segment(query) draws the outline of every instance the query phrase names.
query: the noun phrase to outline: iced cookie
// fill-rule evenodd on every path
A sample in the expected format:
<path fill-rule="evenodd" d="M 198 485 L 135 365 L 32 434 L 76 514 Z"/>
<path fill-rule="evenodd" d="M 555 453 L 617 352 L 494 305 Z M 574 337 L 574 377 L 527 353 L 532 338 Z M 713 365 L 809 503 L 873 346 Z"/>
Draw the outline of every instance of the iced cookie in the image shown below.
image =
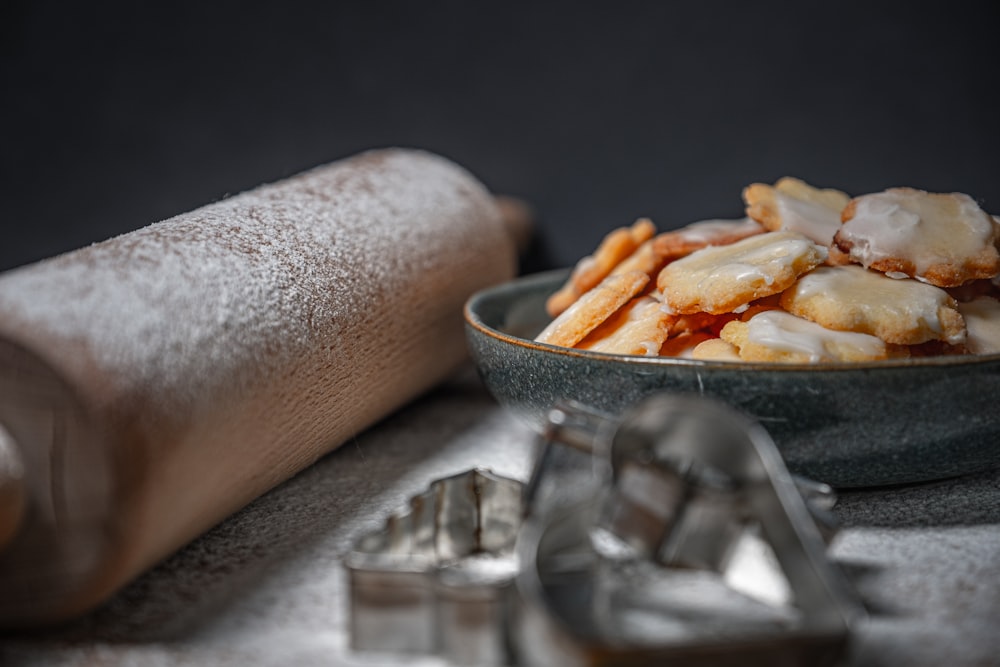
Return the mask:
<path fill-rule="evenodd" d="M 748 237 L 764 233 L 765 229 L 760 223 L 749 218 L 734 220 L 715 219 L 699 221 L 678 229 L 660 233 L 652 240 L 657 253 L 666 260 L 675 260 L 686 256 L 697 250 L 710 246 L 728 245 Z"/>
<path fill-rule="evenodd" d="M 876 336 L 848 331 L 833 331 L 813 322 L 780 310 L 770 310 L 757 314 L 745 322 L 736 320 L 726 324 L 721 333 L 721 338 L 739 350 L 739 356 L 743 361 L 795 363 L 843 362 L 858 362 L 880 360 L 896 356 L 905 356 L 905 348 L 889 345 Z"/>
<path fill-rule="evenodd" d="M 797 232 L 824 246 L 828 246 L 841 225 L 841 213 L 851 199 L 847 194 L 833 189 L 818 189 L 796 178 L 786 177 L 776 182 L 774 186 L 758 183 L 753 184 L 744 189 L 743 194 L 747 215 L 760 223 L 770 231 L 784 230 Z"/>
<path fill-rule="evenodd" d="M 856 265 L 834 267 L 820 267 L 802 277 L 781 296 L 780 303 L 783 308 L 794 314 L 816 322 L 826 328 L 874 335 L 887 342 L 902 345 L 914 345 L 930 340 L 941 340 L 953 345 L 965 342 L 965 325 L 955 300 L 942 289 L 912 279 L 894 279 Z"/>
<path fill-rule="evenodd" d="M 794 232 L 771 232 L 750 237 L 729 245 L 706 247 L 667 265 L 658 275 L 657 285 L 670 309 L 679 314 L 702 312 L 717 314 L 736 311 L 757 299 L 781 292 L 794 282 L 797 277 L 823 262 L 827 254 L 825 248 Z"/>
<path fill-rule="evenodd" d="M 959 303 L 958 308 L 965 321 L 967 329 L 966 349 L 970 352 L 976 354 L 991 354 L 1000 353 L 1000 301 L 986 296 L 981 296 L 965 303 Z"/>
<path fill-rule="evenodd" d="M 971 197 L 962 193 L 936 194 L 910 188 L 894 188 L 878 193 L 864 195 L 851 200 L 842 213 L 843 224 L 834 237 L 835 244 L 852 262 L 895 276 L 909 276 L 940 287 L 953 287 L 975 279 L 991 278 L 1000 272 L 1000 256 L 995 245 L 998 239 L 998 225 L 991 216 L 985 213 Z"/>

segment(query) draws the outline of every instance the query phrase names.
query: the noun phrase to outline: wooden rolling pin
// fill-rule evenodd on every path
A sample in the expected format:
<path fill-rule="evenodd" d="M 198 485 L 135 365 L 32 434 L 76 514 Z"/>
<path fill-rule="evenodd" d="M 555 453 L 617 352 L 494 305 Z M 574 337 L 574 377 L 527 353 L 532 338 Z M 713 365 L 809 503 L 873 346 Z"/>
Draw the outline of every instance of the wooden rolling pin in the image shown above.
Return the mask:
<path fill-rule="evenodd" d="M 470 174 L 445 159 L 421 152 L 390 149 L 370 152 L 260 188 L 93 246 L 0 275 L 0 627 L 22 627 L 64 619 L 96 606 L 125 583 L 214 524 L 444 378 L 465 357 L 461 309 L 471 292 L 515 275 L 516 248 L 493 197 Z"/>

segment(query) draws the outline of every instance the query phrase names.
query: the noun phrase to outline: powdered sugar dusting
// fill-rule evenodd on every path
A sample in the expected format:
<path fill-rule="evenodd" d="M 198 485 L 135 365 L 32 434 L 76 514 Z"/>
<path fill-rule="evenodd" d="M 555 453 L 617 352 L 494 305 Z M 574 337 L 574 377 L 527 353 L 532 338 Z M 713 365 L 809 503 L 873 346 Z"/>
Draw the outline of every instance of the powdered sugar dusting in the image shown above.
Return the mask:
<path fill-rule="evenodd" d="M 332 363 L 354 337 L 371 334 L 371 321 L 392 316 L 421 275 L 446 273 L 470 248 L 495 247 L 495 261 L 481 268 L 483 284 L 497 281 L 512 271 L 512 251 L 504 246 L 504 232 L 488 193 L 463 170 L 442 159 L 418 151 L 377 151 L 261 188 L 81 250 L 0 276 L 0 332 L 38 350 L 63 372 L 79 378 L 96 367 L 108 389 L 105 396 L 91 398 L 103 403 L 137 393 L 166 401 L 163 410 L 189 410 L 223 388 L 229 393 L 246 391 L 307 350 L 325 345 Z M 483 285 L 465 284 L 458 288 L 468 292 Z M 402 316 L 414 317 L 415 310 L 403 308 Z"/>

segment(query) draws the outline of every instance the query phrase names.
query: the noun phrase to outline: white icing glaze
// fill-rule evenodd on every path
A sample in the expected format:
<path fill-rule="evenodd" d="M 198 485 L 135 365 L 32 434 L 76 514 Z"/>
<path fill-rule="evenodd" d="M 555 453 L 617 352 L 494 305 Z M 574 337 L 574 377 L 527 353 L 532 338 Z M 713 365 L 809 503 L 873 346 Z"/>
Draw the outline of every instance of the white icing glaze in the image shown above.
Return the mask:
<path fill-rule="evenodd" d="M 789 232 L 773 232 L 752 237 L 728 246 L 707 247 L 675 262 L 674 266 L 703 274 L 699 282 L 703 285 L 716 284 L 723 281 L 737 283 L 755 282 L 770 286 L 774 283 L 775 273 L 789 269 L 805 255 L 814 252 L 825 260 L 828 250 L 800 234 Z"/>
<path fill-rule="evenodd" d="M 728 245 L 704 247 L 667 265 L 657 277 L 657 284 L 663 291 L 664 300 L 680 312 L 697 312 L 693 308 L 712 313 L 728 312 L 750 300 L 763 297 L 786 288 L 799 274 L 816 266 L 827 257 L 827 249 L 796 233 L 779 231 L 755 235 Z"/>
<path fill-rule="evenodd" d="M 773 277 L 764 266 L 738 262 L 734 262 L 721 265 L 709 273 L 705 280 L 709 282 L 725 281 L 735 283 L 761 283 L 767 285 L 773 284 Z"/>
<path fill-rule="evenodd" d="M 878 358 L 885 355 L 885 343 L 877 337 L 860 333 L 829 330 L 813 322 L 780 310 L 771 310 L 759 313 L 748 321 L 748 341 L 776 351 L 807 355 L 810 362 L 835 361 L 842 359 L 842 353 L 833 352 L 834 346 L 854 349 L 859 357 Z"/>
<path fill-rule="evenodd" d="M 994 221 L 967 194 L 955 193 L 949 195 L 933 194 L 907 188 L 897 188 L 856 198 L 853 217 L 841 226 L 840 238 L 851 245 L 850 258 L 866 267 L 889 258 L 906 258 L 914 263 L 918 277 L 924 274 L 931 265 L 958 262 L 968 257 L 976 257 L 992 246 L 995 233 Z"/>
<path fill-rule="evenodd" d="M 841 228 L 840 212 L 819 204 L 807 201 L 775 191 L 774 193 L 777 210 L 781 220 L 781 229 L 799 233 L 822 245 L 827 246 L 832 242 L 834 234 Z"/>

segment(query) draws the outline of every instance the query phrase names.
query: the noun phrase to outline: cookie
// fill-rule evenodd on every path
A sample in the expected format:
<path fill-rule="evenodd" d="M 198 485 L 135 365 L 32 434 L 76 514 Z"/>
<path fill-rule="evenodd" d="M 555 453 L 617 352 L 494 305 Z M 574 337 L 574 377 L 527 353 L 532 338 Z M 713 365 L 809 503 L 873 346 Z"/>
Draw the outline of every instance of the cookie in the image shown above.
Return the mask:
<path fill-rule="evenodd" d="M 580 349 L 606 353 L 651 356 L 658 355 L 661 347 L 669 334 L 674 317 L 663 310 L 661 302 L 653 296 L 647 295 L 635 298 L 603 322 L 576 346 Z"/>
<path fill-rule="evenodd" d="M 834 237 L 834 244 L 855 263 L 894 276 L 908 276 L 941 287 L 954 287 L 975 279 L 991 278 L 1000 273 L 1000 255 L 996 247 L 999 225 L 969 196 L 961 193 L 937 194 L 911 188 L 894 188 L 854 198 L 842 212 L 843 224 Z"/>
<path fill-rule="evenodd" d="M 716 315 L 702 312 L 682 315 L 676 315 L 671 326 L 670 336 L 676 336 L 685 333 L 691 333 L 699 331 L 708 330 L 718 332 L 729 318 L 735 316 L 730 314 Z"/>
<path fill-rule="evenodd" d="M 918 357 L 990 352 L 1000 347 L 1000 327 L 993 328 L 994 305 L 1000 301 L 1000 220 L 983 212 L 968 195 L 934 194 L 910 188 L 896 188 L 852 199 L 840 190 L 817 188 L 799 179 L 786 177 L 771 185 L 753 183 L 742 191 L 747 217 L 739 220 L 709 219 L 658 234 L 647 218 L 608 233 L 594 253 L 578 262 L 566 284 L 548 299 L 546 309 L 555 318 L 536 341 L 615 354 L 676 356 L 731 361 L 742 357 L 757 361 L 864 361 L 902 356 Z M 768 343 L 762 330 L 782 339 L 780 343 Z M 967 327 L 962 310 L 975 322 Z M 802 344 L 793 350 L 790 339 Z"/>
<path fill-rule="evenodd" d="M 980 296 L 964 303 L 959 303 L 958 308 L 965 321 L 967 329 L 966 349 L 970 352 L 976 354 L 993 354 L 1000 353 L 1000 301 L 990 297 Z"/>
<path fill-rule="evenodd" d="M 692 349 L 690 355 L 692 359 L 707 361 L 730 361 L 741 362 L 738 348 L 728 342 L 716 337 L 712 337 L 701 342 Z"/>
<path fill-rule="evenodd" d="M 797 178 L 785 177 L 776 182 L 774 186 L 758 183 L 752 184 L 744 189 L 743 194 L 747 215 L 770 231 L 784 230 L 797 232 L 824 246 L 830 245 L 834 235 L 841 227 L 841 213 L 850 200 L 850 196 L 836 189 L 818 189 Z"/>
<path fill-rule="evenodd" d="M 678 229 L 660 233 L 653 240 L 654 247 L 658 255 L 666 261 L 679 259 L 707 246 L 728 245 L 748 237 L 764 233 L 766 229 L 755 220 L 746 218 L 735 220 L 713 219 L 699 221 Z"/>
<path fill-rule="evenodd" d="M 735 311 L 757 299 L 781 292 L 794 282 L 798 276 L 823 262 L 827 254 L 825 248 L 794 232 L 770 232 L 750 237 L 729 245 L 707 247 L 668 264 L 657 276 L 657 285 L 670 309 L 679 314 L 702 312 L 717 314 Z"/>
<path fill-rule="evenodd" d="M 941 340 L 953 345 L 962 344 L 965 338 L 965 325 L 956 301 L 943 289 L 911 279 L 894 279 L 856 265 L 834 267 L 820 267 L 803 276 L 781 295 L 780 304 L 786 310 L 830 329 L 874 335 L 887 342 L 902 345 L 914 345 L 930 340 Z"/>
<path fill-rule="evenodd" d="M 746 309 L 736 314 L 737 318 L 745 322 L 758 313 L 768 310 L 780 309 L 780 294 L 775 294 L 763 298 L 750 303 Z"/>
<path fill-rule="evenodd" d="M 859 362 L 881 360 L 897 356 L 906 356 L 905 348 L 889 345 L 876 336 L 848 331 L 837 331 L 825 328 L 816 323 L 780 310 L 768 310 L 755 315 L 745 322 L 738 320 L 731 321 L 722 329 L 721 338 L 738 349 L 740 360 L 754 362 L 809 363 L 832 362 Z"/>
<path fill-rule="evenodd" d="M 693 350 L 700 344 L 709 339 L 716 339 L 717 337 L 706 331 L 696 331 L 694 332 L 686 332 L 671 337 L 664 342 L 660 349 L 659 354 L 663 356 L 677 358 L 692 358 Z"/>
<path fill-rule="evenodd" d="M 604 238 L 592 255 L 581 258 L 572 271 L 570 277 L 562 287 L 549 297 L 546 303 L 546 310 L 551 317 L 556 317 L 565 310 L 583 294 L 596 286 L 611 273 L 614 268 L 631 255 L 644 243 L 653 237 L 656 232 L 655 224 L 645 218 L 639 218 L 632 226 L 615 229 Z"/>
<path fill-rule="evenodd" d="M 535 339 L 538 342 L 569 347 L 573 347 L 604 321 L 641 292 L 650 280 L 648 274 L 639 271 L 609 275 L 596 286 L 582 295 L 547 326 Z"/>
<path fill-rule="evenodd" d="M 626 273 L 636 271 L 644 272 L 649 276 L 650 280 L 654 280 L 660 270 L 664 267 L 668 260 L 658 249 L 653 238 L 643 243 L 629 256 L 622 261 L 612 270 L 611 274 Z"/>

